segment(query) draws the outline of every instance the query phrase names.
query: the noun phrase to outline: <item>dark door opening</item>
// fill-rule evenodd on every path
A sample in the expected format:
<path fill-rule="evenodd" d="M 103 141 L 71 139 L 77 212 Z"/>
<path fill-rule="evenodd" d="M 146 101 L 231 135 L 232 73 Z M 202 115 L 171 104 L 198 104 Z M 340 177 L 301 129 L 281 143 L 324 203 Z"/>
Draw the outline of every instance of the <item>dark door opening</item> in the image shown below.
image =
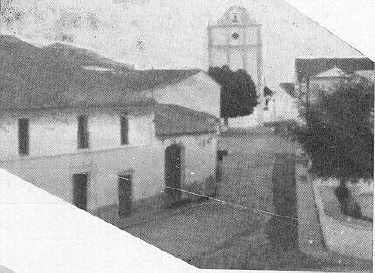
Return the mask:
<path fill-rule="evenodd" d="M 181 191 L 177 190 L 181 188 L 181 159 L 181 153 L 182 149 L 181 146 L 175 144 L 168 147 L 165 152 L 165 180 L 166 188 L 165 193 L 166 191 L 167 205 L 168 207 L 172 207 L 178 203 L 181 199 Z"/>
<path fill-rule="evenodd" d="M 74 205 L 81 209 L 86 210 L 87 210 L 87 196 L 88 178 L 88 174 L 86 173 L 82 173 L 78 174 L 74 174 L 73 177 L 73 201 Z"/>
<path fill-rule="evenodd" d="M 132 199 L 132 176 L 130 175 L 120 175 L 118 181 L 119 202 L 119 216 L 121 217 L 125 217 L 130 215 L 131 213 Z"/>

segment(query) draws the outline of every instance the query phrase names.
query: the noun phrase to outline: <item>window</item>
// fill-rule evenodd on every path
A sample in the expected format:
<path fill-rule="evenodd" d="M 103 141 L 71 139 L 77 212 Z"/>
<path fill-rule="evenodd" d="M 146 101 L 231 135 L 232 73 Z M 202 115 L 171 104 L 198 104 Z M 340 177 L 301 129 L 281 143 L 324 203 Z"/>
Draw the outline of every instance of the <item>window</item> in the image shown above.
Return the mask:
<path fill-rule="evenodd" d="M 29 153 L 29 119 L 19 119 L 18 122 L 18 134 L 19 150 L 19 154 L 22 155 L 28 155 Z"/>
<path fill-rule="evenodd" d="M 232 34 L 232 38 L 236 40 L 239 38 L 239 34 L 235 32 L 235 33 Z"/>
<path fill-rule="evenodd" d="M 129 122 L 127 117 L 123 116 L 121 116 L 120 121 L 121 133 L 120 131 L 121 137 L 121 145 L 125 145 L 129 144 L 129 136 L 128 138 L 129 130 Z"/>
<path fill-rule="evenodd" d="M 78 117 L 78 148 L 81 149 L 85 149 L 89 147 L 89 142 L 88 123 L 88 119 L 86 115 L 82 115 Z"/>
<path fill-rule="evenodd" d="M 232 21 L 232 23 L 238 23 L 239 22 L 238 19 L 238 15 L 237 14 L 233 14 Z"/>

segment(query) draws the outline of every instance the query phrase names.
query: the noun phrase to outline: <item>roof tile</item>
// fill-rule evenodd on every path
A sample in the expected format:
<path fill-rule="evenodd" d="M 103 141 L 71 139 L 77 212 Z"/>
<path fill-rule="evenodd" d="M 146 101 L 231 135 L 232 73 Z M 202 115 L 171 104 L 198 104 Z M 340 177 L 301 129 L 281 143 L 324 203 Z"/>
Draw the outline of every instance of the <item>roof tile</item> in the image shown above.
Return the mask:
<path fill-rule="evenodd" d="M 219 119 L 207 113 L 201 112 L 196 111 L 188 108 L 176 105 L 170 104 L 157 104 L 155 110 L 155 123 L 156 135 L 160 137 L 166 137 L 175 135 L 196 134 L 215 133 L 219 124 Z"/>
<path fill-rule="evenodd" d="M 0 39 L 0 62 L 2 66 L 0 72 L 0 108 L 4 110 L 49 108 L 54 107 L 83 106 L 117 104 L 130 104 L 148 101 L 151 100 L 142 97 L 137 91 L 150 89 L 161 85 L 177 83 L 201 71 L 199 70 L 149 70 L 143 71 L 131 70 L 126 64 L 121 64 L 101 56 L 92 51 L 63 44 L 55 44 L 46 47 L 38 48 L 12 36 L 2 35 Z M 103 69 L 87 69 L 87 67 L 99 67 Z"/>

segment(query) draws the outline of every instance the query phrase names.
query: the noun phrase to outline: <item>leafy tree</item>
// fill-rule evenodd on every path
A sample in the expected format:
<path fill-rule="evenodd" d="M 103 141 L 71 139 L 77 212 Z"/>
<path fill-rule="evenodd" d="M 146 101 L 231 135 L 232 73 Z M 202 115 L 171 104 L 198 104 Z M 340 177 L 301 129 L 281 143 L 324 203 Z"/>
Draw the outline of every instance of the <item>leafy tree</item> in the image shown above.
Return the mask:
<path fill-rule="evenodd" d="M 374 96 L 374 84 L 357 78 L 352 79 L 338 84 L 333 93 L 322 92 L 320 98 L 314 103 L 310 104 L 308 108 L 302 108 L 301 113 L 305 120 L 305 124 L 298 127 L 296 133 L 297 138 L 312 161 L 312 166 L 311 171 L 319 177 L 324 178 L 334 177 L 340 181 L 340 185 L 336 190 L 336 194 L 341 204 L 342 211 L 346 214 L 355 216 L 356 212 L 356 208 L 352 205 L 351 197 L 347 187 L 347 182 L 357 183 L 360 178 L 366 179 L 373 178 L 373 147 L 374 143 L 373 126 Z"/>
<path fill-rule="evenodd" d="M 234 72 L 227 66 L 220 67 L 209 67 L 209 75 L 215 80 L 222 86 L 221 91 L 221 116 L 224 118 L 226 125 L 229 117 L 230 118 L 249 115 L 253 113 L 254 107 L 258 104 L 257 97 L 256 88 L 254 83 L 250 75 L 246 71 L 241 69 Z"/>

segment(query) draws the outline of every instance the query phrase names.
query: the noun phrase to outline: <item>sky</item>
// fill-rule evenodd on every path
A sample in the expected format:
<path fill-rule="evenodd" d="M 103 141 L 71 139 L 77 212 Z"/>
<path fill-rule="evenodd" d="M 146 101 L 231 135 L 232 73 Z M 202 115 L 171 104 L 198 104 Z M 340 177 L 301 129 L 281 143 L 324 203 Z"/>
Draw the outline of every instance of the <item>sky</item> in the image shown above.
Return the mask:
<path fill-rule="evenodd" d="M 344 40 L 351 44 L 373 60 L 375 60 L 375 30 L 374 26 L 375 0 L 292 0 L 285 0 L 317 22 L 324 26 Z"/>
<path fill-rule="evenodd" d="M 371 58 L 375 60 L 375 30 L 373 26 L 374 22 L 373 17 L 375 13 L 375 0 L 290 0 L 285 0 L 317 22 L 350 43 L 355 47 Z M 118 2 L 144 3 L 151 0 L 90 0 L 89 3 L 93 6 L 100 6 L 104 2 L 110 3 L 111 1 Z M 77 7 L 87 5 L 87 0 L 64 0 L 65 3 L 69 2 L 76 3 Z M 58 4 L 62 0 L 44 0 Z M 26 1 L 31 3 L 34 1 Z"/>

